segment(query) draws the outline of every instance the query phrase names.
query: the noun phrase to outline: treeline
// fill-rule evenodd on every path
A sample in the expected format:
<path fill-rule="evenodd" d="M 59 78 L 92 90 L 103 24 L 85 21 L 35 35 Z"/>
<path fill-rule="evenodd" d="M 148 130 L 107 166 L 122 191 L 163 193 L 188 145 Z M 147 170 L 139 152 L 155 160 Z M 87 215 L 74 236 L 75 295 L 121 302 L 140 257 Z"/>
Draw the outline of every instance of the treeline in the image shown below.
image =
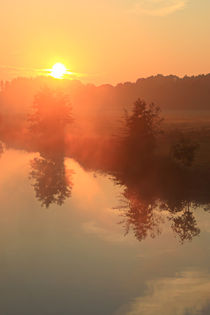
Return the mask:
<path fill-rule="evenodd" d="M 14 108 L 18 106 L 20 111 L 32 104 L 34 95 L 42 88 L 47 85 L 52 88 L 62 88 L 65 93 L 71 97 L 73 107 L 79 110 L 87 108 L 89 112 L 91 108 L 105 111 L 110 110 L 119 110 L 133 102 L 139 97 L 147 102 L 153 102 L 159 105 L 162 110 L 210 110 L 210 74 L 195 76 L 186 76 L 182 78 L 172 75 L 167 76 L 159 75 L 139 79 L 135 82 L 130 82 L 120 83 L 115 86 L 108 84 L 97 86 L 93 84 L 84 84 L 77 80 L 56 80 L 50 77 L 22 78 L 17 78 L 9 82 L 1 82 L 0 89 L 0 104 L 4 107 L 10 106 Z"/>
<path fill-rule="evenodd" d="M 131 105 L 139 97 L 149 103 L 153 102 L 161 107 L 162 111 L 173 111 L 173 116 L 175 111 L 197 111 L 197 116 L 201 110 L 210 110 L 210 74 L 204 75 L 180 78 L 172 75 L 168 76 L 158 75 L 143 79 L 139 79 L 134 83 L 129 82 L 121 83 L 115 86 L 107 85 L 96 86 L 92 84 L 83 84 L 79 81 L 72 80 L 58 80 L 48 77 L 26 78 L 19 78 L 15 79 L 10 82 L 1 82 L 0 95 L 0 112 L 11 126 L 15 124 L 21 128 L 31 110 L 34 97 L 44 85 L 61 90 L 70 97 L 73 111 L 76 120 L 81 130 L 94 134 L 96 133 L 105 135 L 114 132 L 118 126 L 118 121 L 121 116 L 124 109 L 131 110 Z M 183 114 L 179 113 L 176 118 L 182 118 Z M 205 120 L 208 114 L 203 116 Z"/>

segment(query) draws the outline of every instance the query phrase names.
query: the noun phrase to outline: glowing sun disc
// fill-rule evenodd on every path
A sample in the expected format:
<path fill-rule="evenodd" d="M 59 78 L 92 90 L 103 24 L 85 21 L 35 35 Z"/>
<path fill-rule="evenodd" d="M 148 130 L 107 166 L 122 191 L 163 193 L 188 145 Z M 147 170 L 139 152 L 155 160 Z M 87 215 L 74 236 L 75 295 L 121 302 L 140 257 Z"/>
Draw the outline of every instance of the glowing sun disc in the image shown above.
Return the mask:
<path fill-rule="evenodd" d="M 55 78 L 60 79 L 62 79 L 65 74 L 67 73 L 67 69 L 66 68 L 63 64 L 59 63 L 57 63 L 53 65 L 50 75 Z"/>

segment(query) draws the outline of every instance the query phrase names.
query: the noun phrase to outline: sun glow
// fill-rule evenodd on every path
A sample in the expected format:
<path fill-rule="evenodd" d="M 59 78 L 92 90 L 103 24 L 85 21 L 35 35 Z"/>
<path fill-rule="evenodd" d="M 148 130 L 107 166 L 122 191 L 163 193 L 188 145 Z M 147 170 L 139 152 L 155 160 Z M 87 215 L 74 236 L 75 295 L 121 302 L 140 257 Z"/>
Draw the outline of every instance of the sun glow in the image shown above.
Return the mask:
<path fill-rule="evenodd" d="M 61 63 L 57 63 L 53 65 L 50 75 L 55 78 L 60 79 L 62 79 L 65 74 L 67 74 L 67 70 L 65 66 Z"/>

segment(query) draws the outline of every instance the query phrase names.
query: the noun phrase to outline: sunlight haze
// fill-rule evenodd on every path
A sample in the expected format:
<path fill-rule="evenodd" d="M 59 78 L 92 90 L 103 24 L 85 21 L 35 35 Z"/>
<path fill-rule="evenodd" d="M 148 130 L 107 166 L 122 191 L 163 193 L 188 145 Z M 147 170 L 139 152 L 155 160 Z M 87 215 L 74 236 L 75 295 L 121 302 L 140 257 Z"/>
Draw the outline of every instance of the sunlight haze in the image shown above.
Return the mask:
<path fill-rule="evenodd" d="M 194 75 L 208 72 L 210 65 L 209 55 L 210 51 L 209 33 L 210 25 L 209 17 L 210 5 L 209 0 L 146 0 L 110 0 L 70 1 L 64 0 L 56 1 L 44 0 L 31 1 L 21 0 L 17 1 L 9 0 L 3 0 L 0 15 L 0 33 L 2 44 L 0 55 L 0 79 L 9 79 L 19 76 L 35 76 L 40 74 L 40 69 L 50 68 L 57 62 L 63 63 L 74 72 L 84 73 L 82 81 L 96 83 L 114 83 L 126 81 L 134 81 L 138 78 L 157 74 Z"/>
<path fill-rule="evenodd" d="M 210 18 L 210 0 L 2 0 L 0 14 L 0 36 L 1 40 L 0 61 L 0 195 L 1 204 L 0 225 L 0 263 L 1 295 L 0 315 L 210 315 L 210 309 L 210 114 Z"/>

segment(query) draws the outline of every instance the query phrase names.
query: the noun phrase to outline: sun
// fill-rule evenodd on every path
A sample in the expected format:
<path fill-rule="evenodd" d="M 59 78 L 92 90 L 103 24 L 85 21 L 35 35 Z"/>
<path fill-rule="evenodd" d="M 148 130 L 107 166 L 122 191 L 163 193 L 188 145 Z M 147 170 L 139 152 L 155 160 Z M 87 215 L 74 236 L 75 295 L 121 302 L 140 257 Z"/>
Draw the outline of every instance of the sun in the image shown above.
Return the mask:
<path fill-rule="evenodd" d="M 67 70 L 65 66 L 61 63 L 58 63 L 54 64 L 51 70 L 50 76 L 51 76 L 57 79 L 62 79 L 63 77 L 67 72 Z"/>

